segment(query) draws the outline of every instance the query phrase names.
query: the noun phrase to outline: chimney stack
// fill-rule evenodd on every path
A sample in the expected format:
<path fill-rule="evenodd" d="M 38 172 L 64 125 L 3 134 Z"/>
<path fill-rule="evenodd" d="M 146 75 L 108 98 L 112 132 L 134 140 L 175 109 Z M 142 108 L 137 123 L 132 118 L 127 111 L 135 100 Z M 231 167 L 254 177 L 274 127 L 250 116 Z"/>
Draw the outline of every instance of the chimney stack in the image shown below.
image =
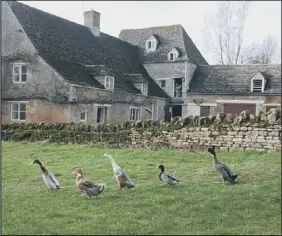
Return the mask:
<path fill-rule="evenodd" d="M 93 10 L 89 10 L 91 11 L 85 11 L 84 14 L 84 25 L 89 28 L 94 35 L 98 37 L 100 36 L 100 13 Z"/>

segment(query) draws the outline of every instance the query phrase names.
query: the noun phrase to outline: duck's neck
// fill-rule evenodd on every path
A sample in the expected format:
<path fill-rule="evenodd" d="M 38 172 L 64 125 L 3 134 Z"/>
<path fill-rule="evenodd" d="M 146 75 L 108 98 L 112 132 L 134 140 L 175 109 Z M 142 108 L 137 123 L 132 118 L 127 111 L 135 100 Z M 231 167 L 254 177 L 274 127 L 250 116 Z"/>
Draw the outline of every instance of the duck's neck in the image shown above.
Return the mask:
<path fill-rule="evenodd" d="M 81 180 L 83 180 L 83 175 L 79 174 L 77 174 L 76 179 L 77 182 Z"/>
<path fill-rule="evenodd" d="M 212 154 L 214 164 L 215 163 L 219 162 L 218 161 L 217 158 L 215 154 Z"/>
<path fill-rule="evenodd" d="M 111 163 L 113 168 L 118 168 L 119 167 L 113 159 L 112 157 L 109 157 L 109 159 Z"/>

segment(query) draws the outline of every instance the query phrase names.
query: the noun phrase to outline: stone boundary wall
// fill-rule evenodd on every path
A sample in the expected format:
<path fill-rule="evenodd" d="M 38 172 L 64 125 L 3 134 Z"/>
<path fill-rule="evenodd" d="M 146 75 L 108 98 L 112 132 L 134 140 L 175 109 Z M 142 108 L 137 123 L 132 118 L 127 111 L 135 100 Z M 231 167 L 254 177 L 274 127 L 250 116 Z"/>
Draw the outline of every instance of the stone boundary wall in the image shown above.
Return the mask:
<path fill-rule="evenodd" d="M 278 109 L 272 109 L 267 113 L 261 113 L 256 117 L 249 111 L 245 111 L 236 116 L 229 114 L 219 113 L 215 116 L 211 117 L 194 117 L 190 116 L 182 119 L 177 117 L 170 123 L 148 120 L 136 122 L 131 122 L 127 121 L 122 123 L 89 125 L 81 123 L 66 123 L 50 124 L 46 123 L 26 124 L 22 123 L 2 124 L 2 130 L 1 135 L 3 140 L 8 141 L 53 142 L 61 144 L 81 144 L 86 143 L 94 145 L 92 146 L 105 147 L 136 148 L 155 149 L 165 147 L 181 149 L 205 149 L 210 146 L 216 146 L 223 150 L 281 150 L 281 111 Z"/>

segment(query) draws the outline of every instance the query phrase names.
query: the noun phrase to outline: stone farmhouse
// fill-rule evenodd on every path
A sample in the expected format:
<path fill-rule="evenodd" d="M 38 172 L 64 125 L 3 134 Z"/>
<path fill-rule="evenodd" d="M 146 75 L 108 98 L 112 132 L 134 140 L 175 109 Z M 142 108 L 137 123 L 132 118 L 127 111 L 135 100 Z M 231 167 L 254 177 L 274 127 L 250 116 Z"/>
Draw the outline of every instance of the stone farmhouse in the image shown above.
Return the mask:
<path fill-rule="evenodd" d="M 84 13 L 84 25 L 77 24 L 67 20 L 14 1 L 2 1 L 2 123 L 13 122 L 49 122 L 53 123 L 62 122 L 107 123 L 129 120 L 133 121 L 147 119 L 169 121 L 172 117 L 194 115 L 213 115 L 217 112 L 236 113 L 248 109 L 257 113 L 281 105 L 281 65 L 209 65 L 181 25 L 177 25 L 139 29 L 122 30 L 118 39 L 100 31 L 100 13 L 91 10 Z"/>

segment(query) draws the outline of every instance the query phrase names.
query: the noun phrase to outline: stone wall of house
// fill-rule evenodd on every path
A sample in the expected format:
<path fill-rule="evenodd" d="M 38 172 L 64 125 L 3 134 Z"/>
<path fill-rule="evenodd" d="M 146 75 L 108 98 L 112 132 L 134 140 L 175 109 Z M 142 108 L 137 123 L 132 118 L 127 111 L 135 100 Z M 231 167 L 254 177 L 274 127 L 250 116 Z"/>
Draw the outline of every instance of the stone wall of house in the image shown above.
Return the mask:
<path fill-rule="evenodd" d="M 281 150 L 281 111 L 278 109 L 273 109 L 267 113 L 262 113 L 258 116 L 254 116 L 250 112 L 246 111 L 235 117 L 228 116 L 223 113 L 219 113 L 213 117 L 187 117 L 183 119 L 177 118 L 169 123 L 148 120 L 140 122 L 131 122 L 115 123 L 106 125 L 100 124 L 96 125 L 74 124 L 75 123 L 65 124 L 61 123 L 57 124 L 17 124 L 2 124 L 2 138 L 7 141 L 13 140 L 18 141 L 24 140 L 34 142 L 40 141 L 45 142 L 54 142 L 62 144 L 79 143 L 90 143 L 95 146 L 104 147 L 121 147 L 153 149 L 164 147 L 183 149 L 205 149 L 210 146 L 217 146 L 221 149 L 230 150 Z"/>

